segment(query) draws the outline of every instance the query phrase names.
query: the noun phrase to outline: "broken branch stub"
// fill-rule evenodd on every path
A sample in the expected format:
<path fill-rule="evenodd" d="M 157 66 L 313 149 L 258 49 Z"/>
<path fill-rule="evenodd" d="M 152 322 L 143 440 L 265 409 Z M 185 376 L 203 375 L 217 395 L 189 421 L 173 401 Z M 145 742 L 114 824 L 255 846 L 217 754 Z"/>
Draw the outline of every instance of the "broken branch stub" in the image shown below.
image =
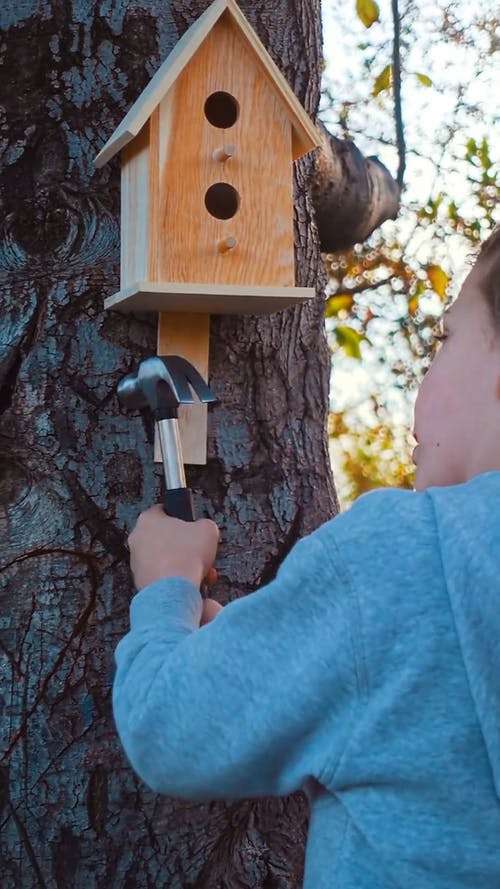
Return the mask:
<path fill-rule="evenodd" d="M 323 253 L 331 253 L 347 249 L 367 239 L 372 232 L 388 219 L 395 219 L 398 213 L 401 191 L 396 181 L 377 157 L 364 157 L 353 142 L 339 139 L 329 133 L 322 124 L 317 124 L 321 139 L 320 146 L 315 155 L 312 183 L 312 194 L 321 249 Z"/>

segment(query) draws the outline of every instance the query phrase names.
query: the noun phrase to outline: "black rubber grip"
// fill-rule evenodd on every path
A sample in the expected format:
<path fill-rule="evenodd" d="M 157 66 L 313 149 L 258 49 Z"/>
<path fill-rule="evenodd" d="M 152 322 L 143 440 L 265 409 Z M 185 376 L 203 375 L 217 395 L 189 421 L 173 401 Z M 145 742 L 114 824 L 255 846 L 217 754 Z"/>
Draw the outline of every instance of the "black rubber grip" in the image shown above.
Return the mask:
<path fill-rule="evenodd" d="M 191 522 L 195 520 L 194 506 L 192 496 L 192 491 L 188 488 L 178 488 L 164 491 L 164 509 L 166 514 L 184 521 Z"/>

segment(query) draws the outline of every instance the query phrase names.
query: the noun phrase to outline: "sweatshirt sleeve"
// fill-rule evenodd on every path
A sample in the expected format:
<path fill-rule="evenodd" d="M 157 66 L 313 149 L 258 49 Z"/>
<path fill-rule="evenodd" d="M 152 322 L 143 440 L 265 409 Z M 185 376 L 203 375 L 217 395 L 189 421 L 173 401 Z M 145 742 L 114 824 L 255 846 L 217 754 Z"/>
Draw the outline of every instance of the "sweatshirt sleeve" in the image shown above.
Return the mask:
<path fill-rule="evenodd" d="M 298 543 L 284 562 L 275 580 L 266 587 L 226 606 L 210 624 L 198 629 L 202 603 L 198 590 L 182 578 L 160 580 L 138 593 L 131 602 L 130 630 L 117 647 L 113 702 L 115 721 L 124 749 L 133 768 L 154 791 L 192 800 L 287 794 L 303 787 L 311 777 L 326 784 L 342 752 L 359 703 L 355 650 L 352 635 L 355 622 L 348 578 L 334 558 L 324 528 Z"/>

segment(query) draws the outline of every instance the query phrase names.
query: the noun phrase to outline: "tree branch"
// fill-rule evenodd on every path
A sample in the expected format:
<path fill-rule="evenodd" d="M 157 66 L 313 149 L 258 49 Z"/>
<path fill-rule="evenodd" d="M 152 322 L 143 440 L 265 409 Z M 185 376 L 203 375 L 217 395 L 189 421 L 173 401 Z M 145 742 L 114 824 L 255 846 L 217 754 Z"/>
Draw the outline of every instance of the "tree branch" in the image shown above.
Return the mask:
<path fill-rule="evenodd" d="M 339 290 L 329 296 L 327 300 L 332 297 L 339 296 L 354 296 L 368 291 L 375 290 L 391 282 L 394 276 L 394 274 L 378 281 L 368 282 L 352 287 L 340 287 Z"/>
<path fill-rule="evenodd" d="M 384 165 L 375 157 L 364 157 L 353 141 L 337 138 L 329 133 L 323 125 L 318 124 L 321 137 L 320 146 L 315 156 L 312 190 L 312 198 L 316 213 L 316 220 L 322 253 L 332 253 L 346 249 L 367 239 L 372 232 L 386 220 L 396 218 L 399 208 L 400 188 Z"/>
<path fill-rule="evenodd" d="M 391 0 L 391 4 L 394 28 L 393 51 L 393 79 L 394 101 L 394 109 L 396 132 L 396 141 L 397 145 L 399 162 L 396 180 L 400 188 L 403 188 L 404 177 L 406 164 L 406 148 L 402 112 L 401 89 L 401 68 L 400 45 L 400 20 L 398 6 L 398 0 Z"/>

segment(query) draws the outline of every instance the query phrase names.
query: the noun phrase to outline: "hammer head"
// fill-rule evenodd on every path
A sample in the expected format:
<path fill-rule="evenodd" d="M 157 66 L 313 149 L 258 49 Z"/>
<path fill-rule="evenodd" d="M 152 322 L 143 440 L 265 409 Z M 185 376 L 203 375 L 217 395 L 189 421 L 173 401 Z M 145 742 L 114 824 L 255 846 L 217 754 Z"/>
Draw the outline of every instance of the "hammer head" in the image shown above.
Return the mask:
<path fill-rule="evenodd" d="M 185 358 L 170 355 L 162 357 L 152 357 L 141 362 L 137 371 L 128 375 L 121 380 L 117 388 L 118 397 L 123 406 L 130 409 L 140 409 L 148 406 L 154 413 L 164 408 L 174 409 L 181 404 L 194 403 L 193 391 L 200 402 L 215 402 L 215 397 L 197 370 Z"/>

